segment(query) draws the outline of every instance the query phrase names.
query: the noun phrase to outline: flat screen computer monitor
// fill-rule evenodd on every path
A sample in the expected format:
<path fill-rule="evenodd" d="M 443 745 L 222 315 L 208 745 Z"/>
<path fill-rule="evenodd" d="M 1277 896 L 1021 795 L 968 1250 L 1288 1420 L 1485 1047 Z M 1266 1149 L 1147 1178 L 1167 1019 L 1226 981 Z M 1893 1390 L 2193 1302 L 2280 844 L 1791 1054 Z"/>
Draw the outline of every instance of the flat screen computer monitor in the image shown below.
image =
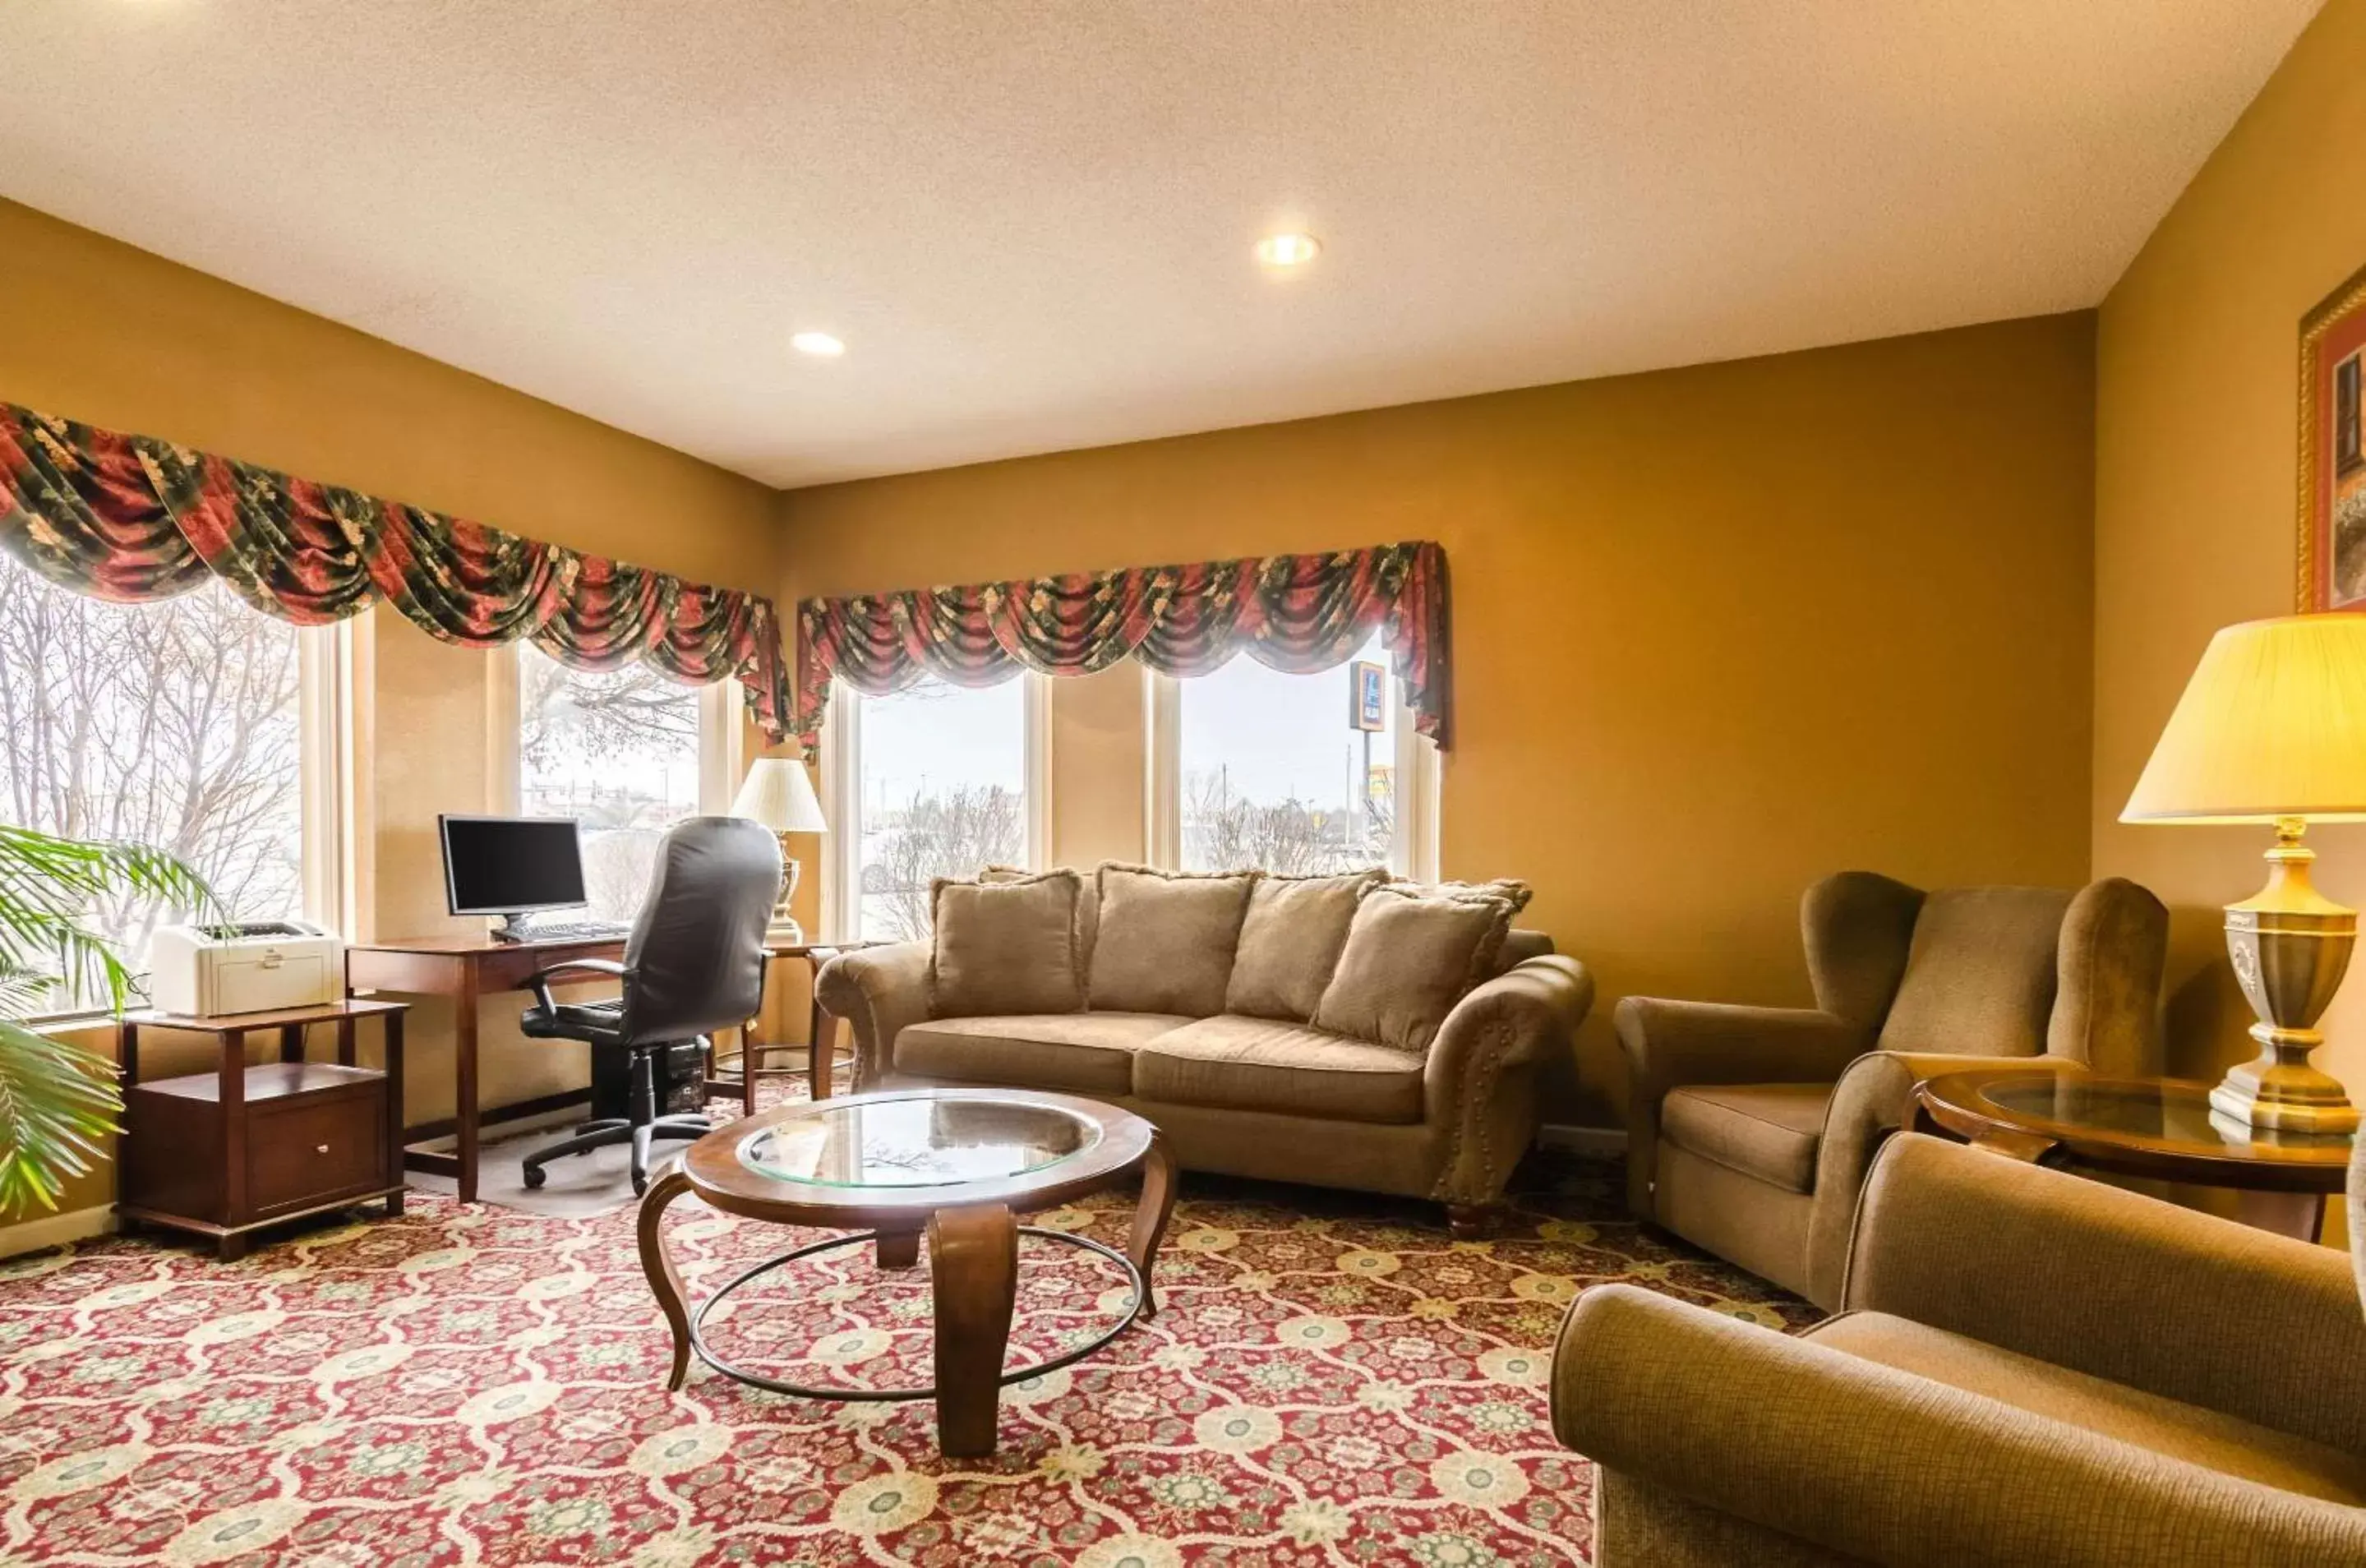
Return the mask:
<path fill-rule="evenodd" d="M 587 901 L 578 823 L 572 818 L 490 817 L 443 815 L 439 818 L 449 910 L 454 915 L 512 915 L 526 911 L 581 906 Z"/>

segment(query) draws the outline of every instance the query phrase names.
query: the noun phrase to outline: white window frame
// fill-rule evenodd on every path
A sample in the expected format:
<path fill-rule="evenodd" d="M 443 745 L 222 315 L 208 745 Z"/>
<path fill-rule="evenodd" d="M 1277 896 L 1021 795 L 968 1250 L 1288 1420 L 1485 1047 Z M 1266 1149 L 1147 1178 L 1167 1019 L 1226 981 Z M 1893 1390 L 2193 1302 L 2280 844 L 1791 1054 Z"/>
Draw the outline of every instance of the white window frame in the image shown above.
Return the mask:
<path fill-rule="evenodd" d="M 821 930 L 824 941 L 849 939 L 861 876 L 862 829 L 860 820 L 862 735 L 864 696 L 839 680 L 833 682 L 817 752 L 822 807 L 831 829 L 823 849 Z M 1015 677 L 1022 682 L 1024 787 L 1026 797 L 1025 864 L 1031 871 L 1042 869 L 1049 860 L 1053 822 L 1050 693 L 1050 678 L 1031 671 Z"/>
<path fill-rule="evenodd" d="M 1393 767 L 1398 794 L 1387 865 L 1393 874 L 1419 881 L 1436 881 L 1439 874 L 1441 758 L 1434 742 L 1415 732 L 1412 709 L 1403 702 L 1401 684 L 1391 672 L 1385 682 L 1392 711 Z M 1180 781 L 1181 681 L 1144 667 L 1145 719 L 1144 840 L 1151 864 L 1170 869 L 1181 866 Z"/>

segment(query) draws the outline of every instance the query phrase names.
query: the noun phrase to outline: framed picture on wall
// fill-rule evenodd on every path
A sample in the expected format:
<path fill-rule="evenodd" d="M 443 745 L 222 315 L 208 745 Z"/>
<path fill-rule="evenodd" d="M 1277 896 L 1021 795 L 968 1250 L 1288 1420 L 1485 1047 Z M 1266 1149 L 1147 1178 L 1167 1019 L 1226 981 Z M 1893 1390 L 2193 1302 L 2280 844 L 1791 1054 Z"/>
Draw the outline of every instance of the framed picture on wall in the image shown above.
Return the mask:
<path fill-rule="evenodd" d="M 2301 336 L 2299 604 L 2301 610 L 2366 610 L 2366 269 L 2354 275 L 2304 319 Z"/>

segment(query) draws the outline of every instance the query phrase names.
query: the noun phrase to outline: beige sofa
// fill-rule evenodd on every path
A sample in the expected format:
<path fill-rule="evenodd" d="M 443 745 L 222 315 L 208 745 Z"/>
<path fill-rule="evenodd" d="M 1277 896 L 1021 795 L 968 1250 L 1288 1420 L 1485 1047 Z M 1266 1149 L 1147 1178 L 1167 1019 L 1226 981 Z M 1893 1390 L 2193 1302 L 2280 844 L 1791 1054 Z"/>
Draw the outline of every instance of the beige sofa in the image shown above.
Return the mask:
<path fill-rule="evenodd" d="M 1628 1178 L 1632 1212 L 1829 1310 L 1837 1304 L 1852 1217 L 1866 1170 L 1884 1136 L 1912 1120 L 1914 1086 L 1936 1075 L 2022 1056 L 2121 1076 L 2158 1072 L 2157 1016 L 2168 929 L 2167 910 L 2146 889 L 2109 878 L 2076 891 L 1998 886 L 1923 891 L 1868 872 L 1826 877 L 1802 897 L 1801 921 L 1816 1009 L 1790 1010 L 1628 997 L 1617 1006 L 1617 1028 L 1629 1065 Z"/>
<path fill-rule="evenodd" d="M 1556 1435 L 1600 1464 L 1594 1562 L 1605 1568 L 1888 1564 L 1903 1568 L 2191 1568 L 2225 1564 L 2315 1568 L 2366 1562 L 2366 1225 L 2352 1225 L 2358 1275 L 2341 1254 L 1959 1145 L 1906 1133 L 1888 1141 L 1864 1191 L 1840 1314 L 1797 1339 L 1626 1286 L 1588 1292 L 1568 1315 L 1555 1358 L 1552 1404 Z M 2351 1171 L 2352 1213 L 2366 1213 L 2366 1155 Z"/>
<path fill-rule="evenodd" d="M 931 1017 L 930 942 L 916 942 L 847 952 L 827 964 L 817 980 L 819 1001 L 852 1028 L 857 1089 L 937 1085 L 1017 1087 L 1084 1095 L 1136 1111 L 1162 1129 L 1186 1168 L 1437 1200 L 1459 1235 L 1483 1232 L 1538 1123 L 1536 1077 L 1545 1060 L 1568 1054 L 1594 987 L 1583 964 L 1554 953 L 1546 935 L 1514 930 L 1504 941 L 1491 976 L 1456 1001 L 1424 1051 L 1323 1032 L 1300 1018 L 1089 1010 L 1020 1015 Z M 1088 912 L 1081 935 L 1088 956 L 1095 935 Z"/>

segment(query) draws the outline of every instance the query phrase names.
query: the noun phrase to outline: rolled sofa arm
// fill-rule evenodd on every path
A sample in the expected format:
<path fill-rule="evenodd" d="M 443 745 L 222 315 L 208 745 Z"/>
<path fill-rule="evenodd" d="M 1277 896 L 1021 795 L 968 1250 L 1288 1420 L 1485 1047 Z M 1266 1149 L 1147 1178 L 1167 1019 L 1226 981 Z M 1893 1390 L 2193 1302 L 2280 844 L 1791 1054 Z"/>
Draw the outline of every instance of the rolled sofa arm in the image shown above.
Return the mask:
<path fill-rule="evenodd" d="M 1994 1153 L 1921 1135 L 1900 1133 L 1882 1148 L 1860 1201 L 1842 1306 L 1902 1316 L 2071 1370 L 2287 1432 L 2349 1453 L 2366 1452 L 2366 1327 L 2349 1260 L 2339 1253 Z"/>
<path fill-rule="evenodd" d="M 1538 1114 L 1530 1084 L 1535 1067 L 1551 1053 L 1572 1051 L 1575 1032 L 1591 1008 L 1595 986 L 1584 964 L 1562 954 L 1532 957 L 1475 987 L 1450 1011 L 1431 1045 L 1425 1066 L 1425 1121 L 1451 1128 L 1449 1145 L 1431 1196 L 1453 1205 L 1485 1205 L 1499 1200 L 1511 1171 L 1534 1138 Z"/>
<path fill-rule="evenodd" d="M 2015 1057 L 1871 1050 L 1854 1059 L 1841 1075 L 1827 1111 L 1819 1148 L 1808 1241 L 1808 1295 L 1814 1303 L 1827 1311 L 1839 1311 L 1855 1212 L 1875 1156 L 1890 1133 L 1915 1125 L 1917 1087 L 1928 1079 L 1953 1072 L 2003 1067 L 2079 1067 L 2079 1063 L 2056 1056 Z"/>
<path fill-rule="evenodd" d="M 816 998 L 830 1015 L 849 1021 L 855 1041 L 854 1087 L 859 1090 L 873 1088 L 891 1066 L 894 1040 L 904 1028 L 929 1017 L 929 968 L 932 946 L 927 942 L 908 942 L 844 952 L 826 964 L 816 979 Z"/>
<path fill-rule="evenodd" d="M 1653 1218 L 1652 1197 L 1662 1100 L 1671 1089 L 1686 1085 L 1830 1081 L 1874 1042 L 1871 1030 L 1814 1010 L 1751 1007 L 1629 996 L 1619 1002 L 1616 1013 L 1617 1031 L 1629 1067 L 1627 1166 L 1629 1208 L 1639 1218 Z"/>
<path fill-rule="evenodd" d="M 1583 1294 L 1565 1320 L 1555 1358 L 1551 1418 L 1561 1441 L 1642 1488 L 1659 1489 L 1853 1560 L 1907 1568 L 2124 1568 L 2138 1562 L 2223 1562 L 2288 1568 L 2366 1560 L 2366 1513 L 2226 1475 L 1856 1357 L 1627 1286 L 1600 1286 Z"/>

